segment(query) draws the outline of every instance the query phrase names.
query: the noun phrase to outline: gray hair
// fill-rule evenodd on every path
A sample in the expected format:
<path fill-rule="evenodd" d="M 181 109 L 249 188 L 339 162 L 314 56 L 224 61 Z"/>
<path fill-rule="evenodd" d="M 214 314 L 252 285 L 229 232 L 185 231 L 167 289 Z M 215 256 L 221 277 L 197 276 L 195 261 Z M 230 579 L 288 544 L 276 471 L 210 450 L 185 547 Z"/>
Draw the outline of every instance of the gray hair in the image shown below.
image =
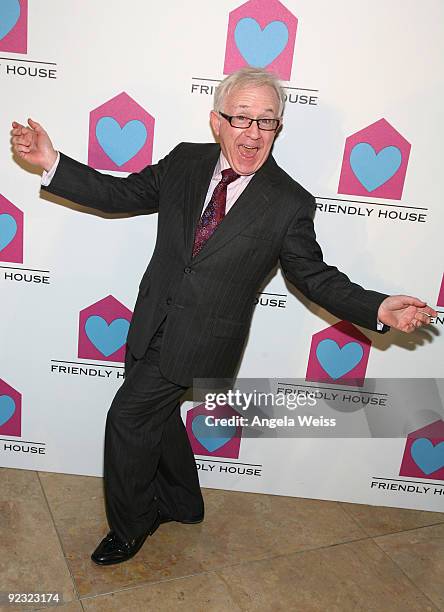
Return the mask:
<path fill-rule="evenodd" d="M 223 106 L 226 96 L 235 89 L 243 89 L 247 87 L 256 87 L 269 86 L 275 91 L 279 104 L 278 116 L 282 118 L 285 102 L 285 93 L 278 78 L 272 73 L 259 68 L 249 67 L 245 67 L 227 76 L 217 87 L 214 94 L 214 109 L 217 113 L 223 111 Z"/>

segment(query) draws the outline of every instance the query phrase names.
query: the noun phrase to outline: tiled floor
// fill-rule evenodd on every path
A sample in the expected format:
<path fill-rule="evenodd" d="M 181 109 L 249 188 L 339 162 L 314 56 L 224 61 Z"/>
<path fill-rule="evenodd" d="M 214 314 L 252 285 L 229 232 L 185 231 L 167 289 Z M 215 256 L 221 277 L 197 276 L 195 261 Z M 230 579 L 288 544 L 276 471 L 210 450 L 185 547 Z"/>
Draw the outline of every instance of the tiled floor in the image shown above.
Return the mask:
<path fill-rule="evenodd" d="M 107 530 L 104 512 L 101 479 L 21 470 L 0 469 L 0 532 L 2 551 L 0 558 L 0 592 L 60 592 L 65 603 L 57 608 L 66 612 L 180 611 L 193 612 L 277 611 L 304 612 L 392 611 L 413 612 L 444 610 L 444 514 L 205 489 L 206 520 L 200 525 L 165 524 L 149 539 L 136 557 L 121 565 L 105 568 L 94 566 L 89 555 Z M 5 605 L 0 610 L 25 609 Z M 26 609 L 38 609 L 42 606 L 31 605 Z"/>

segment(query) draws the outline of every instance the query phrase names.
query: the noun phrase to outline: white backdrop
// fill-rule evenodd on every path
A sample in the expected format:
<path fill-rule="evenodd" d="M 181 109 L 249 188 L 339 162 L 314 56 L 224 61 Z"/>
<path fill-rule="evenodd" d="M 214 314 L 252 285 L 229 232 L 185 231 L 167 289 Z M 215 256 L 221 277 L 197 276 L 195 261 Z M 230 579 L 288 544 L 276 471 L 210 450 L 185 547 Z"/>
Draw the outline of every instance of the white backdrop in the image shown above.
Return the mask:
<path fill-rule="evenodd" d="M 4 466 L 101 476 L 103 431 L 107 408 L 123 377 L 120 360 L 78 350 L 79 312 L 111 295 L 131 311 L 139 282 L 154 247 L 156 216 L 110 219 L 61 200 L 39 196 L 39 175 L 13 160 L 8 144 L 11 119 L 24 122 L 29 115 L 46 127 L 58 149 L 81 161 L 88 162 L 90 112 L 124 92 L 155 119 L 155 126 L 147 122 L 147 140 L 137 159 L 157 161 L 180 141 L 206 142 L 212 140 L 208 119 L 212 101 L 211 90 L 224 75 L 229 15 L 239 4 L 230 0 L 154 3 L 138 0 L 95 2 L 80 0 L 30 2 L 26 16 L 26 0 L 6 0 L 0 11 L 0 77 L 2 100 L 0 123 L 0 276 L 2 297 L 0 383 L 0 462 Z M 285 8 L 298 18 L 294 55 L 285 56 L 289 44 L 271 22 L 287 23 L 288 17 L 279 2 L 254 0 L 231 23 L 244 18 L 237 40 L 228 40 L 228 57 L 280 58 L 290 73 L 284 129 L 273 150 L 279 164 L 319 199 L 315 227 L 327 262 L 337 265 L 355 281 L 383 292 L 419 295 L 433 306 L 444 307 L 444 293 L 438 298 L 444 271 L 440 230 L 444 220 L 439 185 L 442 133 L 443 6 L 441 0 L 392 0 L 389 4 L 364 0 L 288 0 Z M 439 416 L 419 423 L 435 425 L 420 436 L 426 448 L 415 465 L 401 469 L 407 439 L 242 439 L 235 457 L 222 448 L 197 456 L 203 486 L 426 509 L 441 509 L 444 495 L 444 424 Z M 340 338 L 326 329 L 338 321 L 320 308 L 299 300 L 278 271 L 259 295 L 250 335 L 238 376 L 305 380 L 313 335 L 323 331 L 341 347 Z M 384 189 L 397 179 L 396 160 L 385 160 L 393 175 L 364 195 L 338 188 L 347 138 L 384 118 L 412 146 L 401 197 L 384 195 Z M 365 377 L 429 378 L 442 376 L 444 312 L 430 330 L 406 337 L 395 332 L 382 336 L 361 330 L 372 343 Z M 359 140 L 374 147 L 366 151 L 367 170 L 354 169 L 362 184 L 379 180 L 388 146 L 405 152 L 389 130 L 382 134 L 369 130 Z M 124 177 L 127 166 L 110 162 L 112 143 L 101 140 L 110 165 L 102 169 Z M 348 390 L 345 367 L 342 380 L 330 376 L 327 386 Z M 24 212 L 22 261 L 20 255 L 20 218 L 10 203 Z M 133 117 L 126 112 L 112 115 L 122 126 Z M 119 146 L 126 139 L 114 131 Z M 191 406 L 183 404 L 184 420 Z"/>

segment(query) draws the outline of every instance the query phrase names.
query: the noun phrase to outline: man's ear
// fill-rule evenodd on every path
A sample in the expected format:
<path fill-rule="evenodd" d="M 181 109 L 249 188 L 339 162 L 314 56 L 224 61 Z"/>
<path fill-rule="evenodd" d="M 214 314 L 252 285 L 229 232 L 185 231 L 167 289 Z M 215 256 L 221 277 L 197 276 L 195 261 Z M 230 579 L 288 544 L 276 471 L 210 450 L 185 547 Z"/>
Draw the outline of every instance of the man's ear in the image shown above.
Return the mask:
<path fill-rule="evenodd" d="M 214 135 L 217 139 L 219 137 L 220 127 L 221 118 L 220 115 L 215 111 L 213 109 L 210 113 L 210 124 Z"/>

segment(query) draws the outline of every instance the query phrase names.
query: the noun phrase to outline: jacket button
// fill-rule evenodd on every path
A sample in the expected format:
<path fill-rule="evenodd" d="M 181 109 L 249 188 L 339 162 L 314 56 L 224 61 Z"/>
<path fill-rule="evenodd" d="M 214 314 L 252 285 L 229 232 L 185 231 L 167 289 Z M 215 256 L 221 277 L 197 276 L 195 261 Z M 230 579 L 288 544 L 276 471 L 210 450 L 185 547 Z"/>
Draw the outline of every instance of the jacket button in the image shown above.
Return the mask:
<path fill-rule="evenodd" d="M 169 297 L 166 300 L 166 304 L 169 305 L 171 305 L 173 300 L 171 299 L 173 298 Z"/>
<path fill-rule="evenodd" d="M 193 270 L 189 267 L 185 267 L 184 269 L 184 273 L 186 274 L 190 274 L 192 271 Z"/>

